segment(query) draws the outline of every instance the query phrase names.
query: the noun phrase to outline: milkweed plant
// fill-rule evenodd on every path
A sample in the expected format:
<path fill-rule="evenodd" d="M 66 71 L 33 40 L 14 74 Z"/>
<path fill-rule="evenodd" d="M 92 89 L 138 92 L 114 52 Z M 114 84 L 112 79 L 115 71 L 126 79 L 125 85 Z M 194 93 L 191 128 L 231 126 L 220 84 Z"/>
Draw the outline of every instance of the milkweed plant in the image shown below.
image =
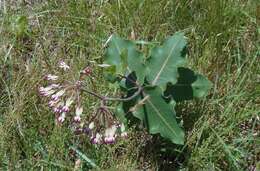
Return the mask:
<path fill-rule="evenodd" d="M 102 95 L 95 91 L 88 89 L 88 85 L 84 84 L 84 79 L 93 79 L 92 74 L 92 67 L 88 66 L 80 71 L 78 79 L 68 80 L 63 77 L 71 70 L 71 66 L 62 61 L 58 63 L 59 74 L 49 73 L 44 78 L 50 83 L 46 86 L 39 87 L 39 93 L 48 99 L 48 105 L 55 114 L 57 123 L 62 124 L 68 118 L 73 119 L 73 124 L 79 125 L 74 131 L 78 133 L 83 133 L 89 136 L 91 144 L 114 144 L 118 138 L 127 138 L 127 128 L 132 116 L 140 120 L 140 122 L 150 134 L 158 134 L 176 144 L 184 144 L 184 131 L 181 125 L 176 119 L 176 114 L 174 109 L 177 102 L 194 98 L 201 98 L 206 96 L 212 85 L 208 79 L 186 67 L 187 63 L 187 42 L 183 33 L 179 32 L 164 41 L 162 45 L 152 44 L 147 55 L 141 51 L 138 45 L 141 41 L 136 41 L 123 39 L 116 35 L 110 36 L 106 43 L 106 51 L 102 63 L 96 66 L 101 67 L 104 74 L 105 79 L 112 84 L 117 84 L 121 97 L 110 97 Z M 82 95 L 86 93 L 96 98 L 99 105 L 95 110 L 94 115 L 89 116 L 89 111 L 84 108 Z"/>

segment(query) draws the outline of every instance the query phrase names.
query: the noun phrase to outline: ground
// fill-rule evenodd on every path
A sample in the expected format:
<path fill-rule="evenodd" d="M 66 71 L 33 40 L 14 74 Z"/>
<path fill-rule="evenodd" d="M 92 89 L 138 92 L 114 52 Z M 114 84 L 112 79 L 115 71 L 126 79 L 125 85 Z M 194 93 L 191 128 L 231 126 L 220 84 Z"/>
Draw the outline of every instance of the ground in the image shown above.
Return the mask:
<path fill-rule="evenodd" d="M 93 161 L 102 170 L 232 170 L 255 170 L 260 169 L 259 117 L 260 109 L 260 96 L 259 25 L 259 4 L 257 0 L 199 0 L 195 1 L 161 0 L 77 0 L 60 0 L 36 1 L 30 0 L 8 1 L 2 0 L 0 4 L 0 109 L 0 164 L 1 170 L 78 170 L 89 170 Z M 104 45 L 107 39 L 113 32 L 125 38 L 155 42 L 161 42 L 168 36 L 178 31 L 184 32 L 188 42 L 188 66 L 209 78 L 213 84 L 210 94 L 204 99 L 189 101 L 177 105 L 177 112 L 183 119 L 186 139 L 184 147 L 170 144 L 156 136 L 151 137 L 144 131 L 133 128 L 129 131 L 129 138 L 109 146 L 94 146 L 89 143 L 87 137 L 74 135 L 65 123 L 61 126 L 55 124 L 55 116 L 48 108 L 45 101 L 38 95 L 37 89 L 43 82 L 42 76 L 50 71 L 55 70 L 57 62 L 61 59 L 66 59 L 77 71 L 94 61 L 101 64 L 105 49 Z M 110 93 L 114 91 L 103 78 L 102 71 L 98 68 L 93 69 L 96 81 L 95 89 L 99 92 Z M 95 103 L 94 99 L 86 97 L 85 106 L 90 108 Z"/>

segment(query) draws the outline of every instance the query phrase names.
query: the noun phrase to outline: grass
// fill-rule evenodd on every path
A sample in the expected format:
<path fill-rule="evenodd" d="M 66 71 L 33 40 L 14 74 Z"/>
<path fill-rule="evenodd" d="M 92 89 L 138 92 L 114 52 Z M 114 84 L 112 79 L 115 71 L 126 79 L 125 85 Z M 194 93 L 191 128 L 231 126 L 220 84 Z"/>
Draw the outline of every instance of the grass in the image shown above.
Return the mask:
<path fill-rule="evenodd" d="M 1 170 L 75 170 L 75 160 L 81 159 L 80 170 L 90 169 L 93 164 L 98 166 L 97 170 L 101 169 L 114 170 L 136 170 L 140 169 L 161 170 L 249 170 L 260 169 L 259 156 L 260 152 L 259 143 L 260 83 L 259 38 L 259 19 L 257 13 L 259 6 L 258 2 L 253 0 L 206 0 L 188 1 L 152 0 L 82 1 L 61 1 L 55 0 L 43 1 L 17 1 L 0 1 L 0 119 L 0 164 Z M 179 104 L 177 110 L 183 117 L 186 134 L 186 142 L 184 146 L 170 145 L 157 137 L 151 137 L 134 129 L 130 130 L 130 138 L 113 146 L 95 147 L 89 144 L 87 138 L 74 135 L 68 128 L 55 125 L 54 116 L 48 109 L 37 93 L 37 88 L 42 82 L 42 76 L 56 68 L 55 64 L 61 59 L 66 59 L 78 70 L 94 60 L 101 63 L 104 50 L 103 45 L 111 33 L 117 33 L 123 37 L 155 42 L 159 42 L 177 31 L 184 31 L 189 43 L 189 66 L 194 69 L 206 75 L 215 84 L 209 96 L 202 100 L 196 100 Z M 114 91 L 105 83 L 100 70 L 96 69 L 94 73 L 97 79 L 95 88 L 100 92 L 107 93 Z M 29 19 L 28 34 L 23 37 L 19 36 L 17 29 L 24 26 L 17 21 L 18 16 L 25 16 Z M 86 98 L 85 106 L 91 108 L 95 103 L 94 99 Z M 70 148 L 77 148 L 76 152 Z"/>

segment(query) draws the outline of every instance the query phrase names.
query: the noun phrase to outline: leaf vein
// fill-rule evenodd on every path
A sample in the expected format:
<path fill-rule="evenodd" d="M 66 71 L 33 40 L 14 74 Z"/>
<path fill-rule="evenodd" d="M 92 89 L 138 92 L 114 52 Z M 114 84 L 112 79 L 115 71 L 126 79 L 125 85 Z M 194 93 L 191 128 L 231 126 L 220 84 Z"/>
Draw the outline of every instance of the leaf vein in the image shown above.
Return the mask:
<path fill-rule="evenodd" d="M 171 49 L 169 54 L 166 59 L 161 68 L 157 74 L 155 78 L 152 83 L 152 85 L 155 85 L 159 78 L 163 70 L 167 64 L 169 59 L 170 59 L 171 55 L 172 55 L 173 51 L 176 47 L 177 45 L 180 41 L 180 38 L 177 43 L 176 41 L 176 43 Z"/>

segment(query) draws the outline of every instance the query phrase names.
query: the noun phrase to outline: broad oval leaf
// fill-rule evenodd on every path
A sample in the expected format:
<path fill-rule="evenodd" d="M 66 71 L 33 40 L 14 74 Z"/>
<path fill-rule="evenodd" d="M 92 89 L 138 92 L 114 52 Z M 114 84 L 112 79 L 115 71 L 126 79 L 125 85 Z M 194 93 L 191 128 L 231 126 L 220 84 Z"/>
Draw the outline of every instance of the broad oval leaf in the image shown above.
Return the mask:
<path fill-rule="evenodd" d="M 147 61 L 148 70 L 147 79 L 151 85 L 156 86 L 156 85 L 161 87 L 166 88 L 166 84 L 169 82 L 173 84 L 177 82 L 178 75 L 177 68 L 184 65 L 186 61 L 185 58 L 185 53 L 183 53 L 185 49 L 186 45 L 186 41 L 183 33 L 177 33 L 168 39 L 167 39 L 161 47 L 156 47 L 151 51 L 151 55 Z"/>

